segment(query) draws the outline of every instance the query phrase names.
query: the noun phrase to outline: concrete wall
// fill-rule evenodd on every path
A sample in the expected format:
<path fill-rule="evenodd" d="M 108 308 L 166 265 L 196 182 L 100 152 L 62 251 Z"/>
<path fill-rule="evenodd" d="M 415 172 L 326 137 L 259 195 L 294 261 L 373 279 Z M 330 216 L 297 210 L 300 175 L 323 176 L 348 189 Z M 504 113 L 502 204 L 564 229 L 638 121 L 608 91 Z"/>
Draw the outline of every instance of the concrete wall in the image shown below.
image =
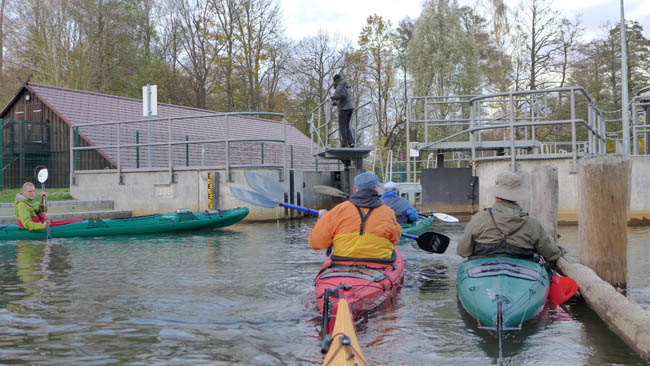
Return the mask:
<path fill-rule="evenodd" d="M 559 194 L 558 221 L 562 223 L 575 223 L 578 219 L 578 175 L 571 173 L 572 159 L 565 159 L 531 160 L 518 161 L 518 170 L 529 173 L 539 166 L 550 165 L 558 168 Z M 631 156 L 632 166 L 632 175 L 631 179 L 632 189 L 630 208 L 628 218 L 630 224 L 650 224 L 650 156 Z M 494 201 L 494 195 L 490 193 L 490 189 L 493 185 L 496 176 L 499 172 L 510 169 L 510 161 L 487 161 L 477 165 L 476 173 L 479 178 L 479 199 L 481 209 L 491 206 Z M 527 208 L 528 203 L 522 205 Z"/>
<path fill-rule="evenodd" d="M 134 215 L 141 215 L 173 211 L 183 208 L 199 211 L 208 210 L 208 173 L 218 173 L 218 209 L 224 209 L 242 206 L 249 207 L 250 213 L 245 220 L 269 220 L 285 217 L 284 209 L 280 208 L 269 209 L 252 206 L 235 198 L 230 191 L 229 186 L 252 190 L 246 182 L 243 169 L 231 169 L 232 182 L 227 182 L 225 170 L 213 169 L 174 170 L 175 182 L 170 184 L 168 171 L 123 171 L 123 184 L 119 184 L 115 170 L 85 171 L 77 173 L 77 184 L 70 187 L 70 194 L 78 200 L 113 200 L 115 210 L 131 210 Z M 302 205 L 312 208 L 328 207 L 328 200 L 313 201 L 314 193 L 308 194 L 305 202 L 305 186 L 317 184 L 330 184 L 331 172 L 304 172 L 296 170 L 294 174 L 294 204 L 300 194 Z M 281 170 L 260 169 L 252 171 L 278 181 L 282 174 Z M 285 192 L 289 193 L 289 179 L 279 183 L 285 187 Z"/>

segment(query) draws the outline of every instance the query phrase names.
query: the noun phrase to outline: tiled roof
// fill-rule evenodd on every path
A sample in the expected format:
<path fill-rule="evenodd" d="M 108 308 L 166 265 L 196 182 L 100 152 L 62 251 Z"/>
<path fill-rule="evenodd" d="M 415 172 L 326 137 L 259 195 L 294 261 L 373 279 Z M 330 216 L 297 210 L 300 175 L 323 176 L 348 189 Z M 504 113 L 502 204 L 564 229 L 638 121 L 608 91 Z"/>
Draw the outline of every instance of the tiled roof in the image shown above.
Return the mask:
<path fill-rule="evenodd" d="M 29 83 L 27 87 L 69 124 L 74 125 L 102 122 L 142 120 L 142 100 Z M 171 124 L 172 141 L 222 139 L 226 139 L 226 116 L 208 116 L 199 118 L 172 119 Z M 230 139 L 283 139 L 282 123 L 265 119 L 243 116 L 231 116 L 229 133 Z M 249 164 L 261 158 L 261 150 L 265 150 L 265 164 L 281 163 L 281 144 L 265 142 L 263 149 L 260 142 L 231 142 L 231 164 Z M 203 161 L 208 165 L 219 164 L 225 161 L 225 144 L 221 143 L 189 144 L 189 153 L 190 165 L 195 165 Z M 85 140 L 93 146 L 117 145 L 117 125 L 107 125 L 106 126 L 84 127 L 79 128 L 79 132 Z M 286 126 L 287 145 L 294 145 L 294 153 L 313 163 L 313 158 L 308 154 L 304 154 L 312 145 L 311 140 L 288 122 Z M 158 103 L 158 118 L 172 118 L 207 115 L 218 113 L 213 111 Z M 133 144 L 136 140 L 136 131 L 139 131 L 140 143 L 145 143 L 147 139 L 147 122 L 120 124 L 120 145 Z M 151 121 L 152 143 L 168 143 L 168 120 Z M 154 167 L 163 167 L 168 165 L 168 146 L 153 147 L 152 158 Z M 122 167 L 135 166 L 135 148 L 127 148 L 120 151 Z M 186 144 L 172 147 L 174 165 L 184 164 L 186 157 Z M 117 162 L 117 151 L 113 148 L 104 148 L 101 152 L 113 162 Z M 140 166 L 146 165 L 146 147 L 140 147 Z M 295 162 L 296 167 L 308 162 Z M 289 148 L 287 148 L 287 160 L 289 160 Z"/>

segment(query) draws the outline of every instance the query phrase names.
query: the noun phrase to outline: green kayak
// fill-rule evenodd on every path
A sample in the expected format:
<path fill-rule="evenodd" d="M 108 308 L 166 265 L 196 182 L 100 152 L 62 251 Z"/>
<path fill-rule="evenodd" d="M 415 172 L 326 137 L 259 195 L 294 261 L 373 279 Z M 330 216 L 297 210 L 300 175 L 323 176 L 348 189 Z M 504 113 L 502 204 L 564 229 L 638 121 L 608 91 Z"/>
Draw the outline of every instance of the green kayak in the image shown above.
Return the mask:
<path fill-rule="evenodd" d="M 458 296 L 463 307 L 471 317 L 477 320 L 480 327 L 497 332 L 504 330 L 521 330 L 522 323 L 530 319 L 542 311 L 549 293 L 551 280 L 547 270 L 541 265 L 532 261 L 502 257 L 469 260 L 464 262 L 458 267 L 457 286 Z"/>
<path fill-rule="evenodd" d="M 420 217 L 418 221 L 414 223 L 401 225 L 402 233 L 410 234 L 411 235 L 418 236 L 425 232 L 432 231 L 432 225 L 435 219 L 433 215 L 426 217 Z M 401 241 L 407 241 L 411 239 L 402 238 Z"/>
<path fill-rule="evenodd" d="M 51 226 L 49 235 L 54 238 L 107 236 L 118 235 L 131 235 L 155 233 L 172 232 L 224 227 L 235 224 L 245 218 L 250 211 L 245 206 L 227 210 L 192 212 L 188 210 L 143 216 L 109 219 L 94 218 L 86 220 L 69 220 L 75 222 L 57 226 Z M 15 224 L 0 225 L 0 240 L 45 239 L 47 234 L 45 230 L 30 231 L 20 228 Z"/>

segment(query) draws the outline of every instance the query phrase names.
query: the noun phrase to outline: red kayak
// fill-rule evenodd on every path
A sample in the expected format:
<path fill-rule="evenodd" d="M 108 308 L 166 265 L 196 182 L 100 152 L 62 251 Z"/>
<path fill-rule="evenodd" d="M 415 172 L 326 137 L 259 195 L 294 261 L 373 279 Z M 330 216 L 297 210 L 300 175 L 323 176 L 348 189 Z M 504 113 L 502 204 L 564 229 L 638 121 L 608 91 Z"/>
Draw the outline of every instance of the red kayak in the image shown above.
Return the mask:
<path fill-rule="evenodd" d="M 323 316 L 323 329 L 327 329 L 324 334 L 330 334 L 334 326 L 338 303 L 339 299 L 345 299 L 349 304 L 352 316 L 355 319 L 380 306 L 387 300 L 395 296 L 403 284 L 404 259 L 396 247 L 391 258 L 387 259 L 365 259 L 330 256 L 324 263 L 315 280 L 315 293 L 319 308 Z"/>

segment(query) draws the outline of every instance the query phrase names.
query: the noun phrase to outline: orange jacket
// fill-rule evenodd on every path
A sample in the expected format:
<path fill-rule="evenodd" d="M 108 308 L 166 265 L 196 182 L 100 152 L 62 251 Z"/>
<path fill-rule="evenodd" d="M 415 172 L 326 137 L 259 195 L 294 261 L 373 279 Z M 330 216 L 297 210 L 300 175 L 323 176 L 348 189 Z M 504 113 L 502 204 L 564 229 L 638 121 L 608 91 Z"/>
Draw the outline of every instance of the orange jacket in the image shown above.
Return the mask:
<path fill-rule="evenodd" d="M 349 201 L 345 201 L 335 207 L 320 218 L 309 235 L 309 243 L 314 250 L 323 250 L 333 245 L 333 255 L 338 256 L 360 258 L 390 258 L 395 244 L 401 237 L 401 226 L 397 223 L 394 212 L 390 207 L 383 205 L 376 207 L 367 219 L 364 234 L 360 235 L 361 218 L 356 206 Z M 361 207 L 362 214 L 366 215 L 370 209 L 365 207 Z"/>

